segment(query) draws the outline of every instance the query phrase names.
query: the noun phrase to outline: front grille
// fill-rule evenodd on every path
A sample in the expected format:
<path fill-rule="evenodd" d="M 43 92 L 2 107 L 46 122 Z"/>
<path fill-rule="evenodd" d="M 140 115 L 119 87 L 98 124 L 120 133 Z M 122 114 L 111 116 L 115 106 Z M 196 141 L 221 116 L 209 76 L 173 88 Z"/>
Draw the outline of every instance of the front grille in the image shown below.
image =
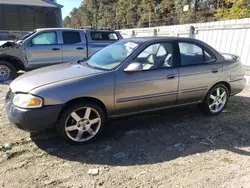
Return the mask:
<path fill-rule="evenodd" d="M 11 101 L 11 103 L 14 97 L 14 93 L 10 90 L 9 90 L 6 95 L 5 102 L 7 103 Z"/>

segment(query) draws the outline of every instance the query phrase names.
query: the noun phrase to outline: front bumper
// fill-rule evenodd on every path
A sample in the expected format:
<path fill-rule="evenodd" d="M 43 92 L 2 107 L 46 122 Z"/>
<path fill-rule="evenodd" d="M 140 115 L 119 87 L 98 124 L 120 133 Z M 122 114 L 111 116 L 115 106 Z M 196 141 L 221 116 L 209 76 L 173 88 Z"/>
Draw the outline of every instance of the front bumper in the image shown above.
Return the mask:
<path fill-rule="evenodd" d="M 51 127 L 57 123 L 59 116 L 60 113 L 63 107 L 63 105 L 52 106 L 44 107 L 36 109 L 23 109 L 16 106 L 10 101 L 9 102 L 5 104 L 5 108 L 9 121 L 16 126 L 21 129 L 30 132 L 35 132 Z"/>
<path fill-rule="evenodd" d="M 244 90 L 244 89 L 246 85 L 246 79 L 244 78 L 242 79 L 230 82 L 231 90 L 231 96 L 235 95 L 239 93 Z"/>

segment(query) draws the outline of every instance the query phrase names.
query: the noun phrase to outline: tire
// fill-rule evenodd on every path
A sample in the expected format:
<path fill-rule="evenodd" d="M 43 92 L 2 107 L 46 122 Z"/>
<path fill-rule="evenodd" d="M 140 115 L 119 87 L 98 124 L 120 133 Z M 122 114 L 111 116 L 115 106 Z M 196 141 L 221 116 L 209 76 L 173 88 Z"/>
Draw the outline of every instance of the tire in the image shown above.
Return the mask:
<path fill-rule="evenodd" d="M 16 78 L 17 76 L 17 71 L 15 67 L 10 63 L 5 61 L 0 61 L 0 82 L 3 82 L 12 80 Z"/>
<path fill-rule="evenodd" d="M 103 109 L 99 106 L 94 103 L 86 102 L 81 102 L 83 103 L 74 104 L 68 107 L 62 114 L 59 120 L 57 127 L 58 134 L 68 142 L 72 144 L 83 144 L 88 143 L 95 140 L 99 136 L 103 129 L 106 123 L 106 116 Z M 89 110 L 90 108 L 90 112 L 89 114 Z"/>
<path fill-rule="evenodd" d="M 210 115 L 217 115 L 221 113 L 225 108 L 227 104 L 229 97 L 229 93 L 228 88 L 224 85 L 222 84 L 218 84 L 216 85 L 210 89 L 203 103 L 203 107 L 205 114 Z M 218 97 L 218 89 L 219 91 L 220 97 Z M 224 96 L 223 94 L 224 92 Z"/>

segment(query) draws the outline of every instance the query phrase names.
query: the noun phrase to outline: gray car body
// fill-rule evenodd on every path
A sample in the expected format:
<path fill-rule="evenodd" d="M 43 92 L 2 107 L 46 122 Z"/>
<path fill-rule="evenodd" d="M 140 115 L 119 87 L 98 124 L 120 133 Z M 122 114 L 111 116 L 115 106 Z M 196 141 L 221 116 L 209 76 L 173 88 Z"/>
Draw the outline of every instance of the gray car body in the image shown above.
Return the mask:
<path fill-rule="evenodd" d="M 185 38 L 143 38 L 131 40 L 139 40 L 143 42 L 121 65 L 114 70 L 110 71 L 105 71 L 94 69 L 75 63 L 70 63 L 38 69 L 27 73 L 21 76 L 12 82 L 10 86 L 12 92 L 19 93 L 29 93 L 44 98 L 44 106 L 65 105 L 72 101 L 79 99 L 85 99 L 94 101 L 101 105 L 105 109 L 108 118 L 126 115 L 164 108 L 199 103 L 203 101 L 208 92 L 215 84 L 222 83 L 227 86 L 231 95 L 241 92 L 245 86 L 246 81 L 243 77 L 243 69 L 241 63 L 237 60 L 227 60 L 218 52 L 208 45 L 201 41 Z M 191 42 L 201 46 L 213 53 L 216 57 L 216 62 L 187 67 L 176 66 L 173 68 L 169 68 L 128 73 L 123 71 L 142 50 L 151 44 L 161 42 L 168 42 L 175 43 L 179 41 Z M 174 76 L 174 79 L 168 79 L 168 76 Z M 217 69 L 217 73 L 212 71 Z M 177 57 L 174 61 L 178 61 Z"/>
<path fill-rule="evenodd" d="M 11 41 L 5 43 L 0 46 L 0 60 L 5 60 L 8 62 L 12 62 L 17 69 L 24 70 L 29 70 L 55 64 L 67 63 L 68 62 L 80 60 L 86 58 L 90 56 L 101 49 L 114 42 L 123 38 L 119 32 L 108 30 L 82 30 L 78 29 L 58 28 L 47 28 L 45 29 L 38 29 L 34 31 L 35 33 L 29 36 L 24 40 L 22 42 L 18 41 L 17 42 Z M 56 32 L 57 38 L 57 44 L 51 45 L 29 45 L 31 40 L 35 37 L 46 32 Z M 62 32 L 64 31 L 79 32 L 81 38 L 81 42 L 74 44 L 64 44 Z M 91 36 L 91 32 L 111 32 L 117 34 L 117 40 L 92 40 Z M 58 50 L 52 50 L 56 48 Z"/>

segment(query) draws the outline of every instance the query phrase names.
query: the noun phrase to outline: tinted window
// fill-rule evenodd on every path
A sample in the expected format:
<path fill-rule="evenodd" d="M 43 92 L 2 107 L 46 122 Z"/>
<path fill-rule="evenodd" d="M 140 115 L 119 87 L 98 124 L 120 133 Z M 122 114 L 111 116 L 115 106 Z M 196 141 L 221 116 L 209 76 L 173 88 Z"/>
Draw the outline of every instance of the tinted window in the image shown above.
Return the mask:
<path fill-rule="evenodd" d="M 115 32 L 91 32 L 91 36 L 92 40 L 107 40 L 105 41 L 110 40 L 118 40 L 118 38 Z"/>
<path fill-rule="evenodd" d="M 62 32 L 64 44 L 74 44 L 81 43 L 81 37 L 79 32 L 77 31 L 64 31 Z"/>
<path fill-rule="evenodd" d="M 171 43 L 159 43 L 151 45 L 141 52 L 134 61 L 134 62 L 141 63 L 143 67 L 143 70 L 156 69 L 160 68 L 173 67 L 173 57 L 172 59 L 173 53 L 173 48 Z"/>
<path fill-rule="evenodd" d="M 205 51 L 200 47 L 194 44 L 188 43 L 179 43 L 180 54 L 181 60 L 181 65 L 192 65 L 206 63 L 214 62 L 215 60 L 214 56 Z"/>
<path fill-rule="evenodd" d="M 35 45 L 50 45 L 57 44 L 57 39 L 56 32 L 45 32 L 40 34 L 39 34 L 32 39 L 32 44 Z"/>

